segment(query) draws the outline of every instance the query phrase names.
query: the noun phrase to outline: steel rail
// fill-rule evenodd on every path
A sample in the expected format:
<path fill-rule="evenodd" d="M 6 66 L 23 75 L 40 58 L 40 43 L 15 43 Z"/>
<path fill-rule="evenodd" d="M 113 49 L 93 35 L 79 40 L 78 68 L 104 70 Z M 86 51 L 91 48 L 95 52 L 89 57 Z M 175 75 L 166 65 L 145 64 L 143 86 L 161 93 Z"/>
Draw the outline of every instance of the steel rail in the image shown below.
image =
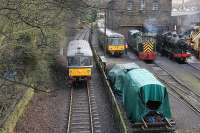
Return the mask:
<path fill-rule="evenodd" d="M 72 108 L 72 104 L 73 96 L 72 98 L 73 90 L 71 87 L 70 96 L 70 104 L 69 109 L 68 122 L 67 129 L 67 133 L 70 133 L 70 126 L 71 122 Z"/>
<path fill-rule="evenodd" d="M 90 94 L 90 89 L 88 84 L 89 84 L 87 81 L 87 90 L 88 98 L 89 106 L 90 120 L 91 129 L 91 133 L 94 133 L 94 128 L 93 119 L 92 110 L 92 106 Z"/>
<path fill-rule="evenodd" d="M 189 66 L 199 71 L 200 71 L 200 63 L 188 63 Z M 199 66 L 193 65 L 195 64 L 199 64 Z"/>
<path fill-rule="evenodd" d="M 193 69 L 199 72 L 200 74 L 200 63 L 188 63 L 187 65 Z M 193 77 L 194 75 L 196 79 L 200 80 L 200 75 L 199 75 L 195 73 L 193 73 Z M 199 66 L 194 65 L 196 64 L 199 64 Z"/>
<path fill-rule="evenodd" d="M 93 92 L 91 87 L 90 85 L 90 81 L 87 81 L 86 86 L 85 88 L 85 84 L 80 88 L 75 88 L 72 86 L 70 94 L 70 101 L 68 118 L 67 131 L 67 133 L 76 132 L 98 133 L 100 133 L 101 132 L 100 127 L 101 127 L 99 123 L 99 118 L 98 114 L 96 110 L 96 105 Z M 77 40 L 86 40 L 86 42 L 89 38 L 89 33 L 90 29 L 89 28 L 81 31 L 75 38 Z M 82 84 L 77 84 L 80 85 Z"/>
<path fill-rule="evenodd" d="M 71 89 L 70 104 L 69 114 L 68 118 L 68 122 L 67 133 L 76 132 L 87 132 L 94 133 L 94 129 L 93 122 L 92 112 L 91 107 L 92 109 L 90 94 L 89 89 L 90 91 L 89 86 L 87 82 L 86 87 L 76 88 L 72 87 Z M 77 89 L 79 90 L 74 90 Z"/>
<path fill-rule="evenodd" d="M 199 94 L 186 85 L 184 84 L 168 71 L 160 65 L 157 63 L 153 63 L 154 66 L 150 65 L 154 72 L 156 76 L 157 77 L 167 85 L 169 86 L 171 90 L 177 94 L 181 99 L 189 105 L 192 110 L 200 115 L 200 94 Z M 155 70 L 155 68 L 159 68 L 159 70 Z M 164 75 L 163 73 L 164 71 Z"/>

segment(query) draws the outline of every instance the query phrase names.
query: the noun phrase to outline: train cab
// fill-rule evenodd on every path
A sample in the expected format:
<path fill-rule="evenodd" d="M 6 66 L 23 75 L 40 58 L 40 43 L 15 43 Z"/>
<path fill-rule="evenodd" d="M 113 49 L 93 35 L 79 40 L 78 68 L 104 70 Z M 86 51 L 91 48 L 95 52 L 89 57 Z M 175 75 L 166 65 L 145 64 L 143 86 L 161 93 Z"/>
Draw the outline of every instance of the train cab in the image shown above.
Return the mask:
<path fill-rule="evenodd" d="M 88 42 L 84 40 L 74 40 L 69 43 L 67 50 L 67 76 L 70 81 L 87 80 L 91 79 L 93 64 L 93 56 L 91 48 Z"/>
<path fill-rule="evenodd" d="M 118 33 L 115 32 L 109 29 L 99 28 L 98 31 L 98 37 L 99 45 L 103 48 L 106 53 L 113 55 L 122 55 L 124 53 L 125 49 L 125 38 L 122 34 Z"/>

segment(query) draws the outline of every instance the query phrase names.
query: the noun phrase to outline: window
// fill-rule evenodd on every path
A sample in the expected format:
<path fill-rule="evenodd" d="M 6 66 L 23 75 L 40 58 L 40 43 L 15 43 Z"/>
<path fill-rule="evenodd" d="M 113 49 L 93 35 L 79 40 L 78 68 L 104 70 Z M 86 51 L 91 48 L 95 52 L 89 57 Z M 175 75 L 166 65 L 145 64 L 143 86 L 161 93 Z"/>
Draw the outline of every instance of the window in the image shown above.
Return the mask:
<path fill-rule="evenodd" d="M 145 6 L 145 1 L 144 0 L 140 0 L 140 10 L 144 10 Z"/>
<path fill-rule="evenodd" d="M 132 0 L 128 0 L 127 3 L 127 11 L 132 11 L 133 9 L 133 1 Z"/>
<path fill-rule="evenodd" d="M 108 43 L 112 45 L 120 45 L 124 44 L 124 38 L 108 38 Z"/>
<path fill-rule="evenodd" d="M 158 0 L 154 0 L 153 2 L 153 6 L 152 10 L 157 11 L 159 10 L 160 1 Z"/>
<path fill-rule="evenodd" d="M 92 65 L 92 62 L 91 57 L 85 56 L 76 56 L 72 57 L 68 57 L 68 66 L 88 66 Z"/>

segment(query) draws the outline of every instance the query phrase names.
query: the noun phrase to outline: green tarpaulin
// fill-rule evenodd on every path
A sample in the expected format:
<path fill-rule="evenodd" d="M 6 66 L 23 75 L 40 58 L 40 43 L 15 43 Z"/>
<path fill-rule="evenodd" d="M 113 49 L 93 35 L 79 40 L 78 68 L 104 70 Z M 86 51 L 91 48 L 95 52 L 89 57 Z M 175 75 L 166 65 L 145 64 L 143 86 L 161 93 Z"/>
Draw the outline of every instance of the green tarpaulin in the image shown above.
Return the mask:
<path fill-rule="evenodd" d="M 147 70 L 145 69 L 135 69 L 128 72 L 125 78 L 124 87 L 123 102 L 125 109 L 127 112 L 128 117 L 135 122 L 141 121 L 141 117 L 142 118 L 150 111 L 152 111 L 150 109 L 146 107 L 147 102 L 150 101 L 157 101 L 161 103 L 160 107 L 155 111 L 162 113 L 165 117 L 170 118 L 171 118 L 171 111 L 169 102 L 168 95 L 166 88 L 161 82 L 156 79 L 154 75 Z"/>
<path fill-rule="evenodd" d="M 127 63 L 125 64 L 117 64 L 113 66 L 111 70 L 110 70 L 108 74 L 108 78 L 110 81 L 112 85 L 112 89 L 120 95 L 123 93 L 124 84 L 122 83 L 126 82 L 124 80 L 127 72 L 133 69 L 136 69 L 140 67 L 137 64 L 133 63 Z"/>
<path fill-rule="evenodd" d="M 127 114 L 130 119 L 134 122 L 141 122 L 141 118 L 143 118 L 148 112 L 153 111 L 147 107 L 147 102 L 150 101 L 154 101 L 162 103 L 160 105 L 155 111 L 162 114 L 167 118 L 171 118 L 171 111 L 169 102 L 168 95 L 166 88 L 161 82 L 156 79 L 154 75 L 147 70 L 145 69 L 139 68 L 138 66 L 131 69 L 126 69 L 126 64 L 121 64 L 119 65 L 115 65 L 109 72 L 108 76 L 111 82 L 113 89 L 114 90 L 119 92 L 122 96 L 122 100 Z"/>

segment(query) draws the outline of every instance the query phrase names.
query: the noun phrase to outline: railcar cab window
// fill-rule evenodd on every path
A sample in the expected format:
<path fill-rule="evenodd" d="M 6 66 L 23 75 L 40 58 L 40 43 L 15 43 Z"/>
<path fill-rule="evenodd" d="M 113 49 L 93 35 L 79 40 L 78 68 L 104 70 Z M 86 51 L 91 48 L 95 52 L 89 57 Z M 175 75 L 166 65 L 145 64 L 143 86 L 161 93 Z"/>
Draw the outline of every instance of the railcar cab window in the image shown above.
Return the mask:
<path fill-rule="evenodd" d="M 77 56 L 73 57 L 68 57 L 68 66 L 88 66 L 92 65 L 92 61 L 91 57 L 85 56 Z"/>
<path fill-rule="evenodd" d="M 124 39 L 122 38 L 108 38 L 108 44 L 116 45 L 120 45 L 124 44 Z"/>

